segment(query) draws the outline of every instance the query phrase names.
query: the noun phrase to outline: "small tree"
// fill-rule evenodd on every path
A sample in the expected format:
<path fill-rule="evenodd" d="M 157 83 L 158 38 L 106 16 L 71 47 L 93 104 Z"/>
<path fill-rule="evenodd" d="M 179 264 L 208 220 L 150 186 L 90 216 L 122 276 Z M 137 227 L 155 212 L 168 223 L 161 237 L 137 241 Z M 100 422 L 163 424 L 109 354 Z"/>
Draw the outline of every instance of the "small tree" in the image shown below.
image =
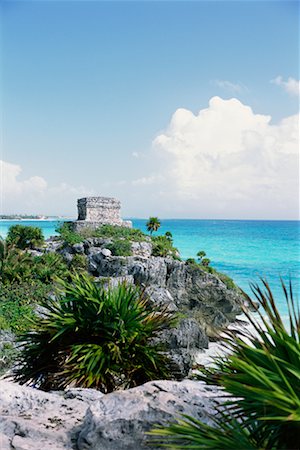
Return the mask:
<path fill-rule="evenodd" d="M 172 233 L 169 231 L 168 230 L 165 234 L 165 235 L 169 241 L 170 239 L 171 243 L 173 239 L 172 240 L 173 236 Z"/>
<path fill-rule="evenodd" d="M 202 265 L 206 267 L 209 266 L 209 265 L 211 261 L 209 258 L 203 258 L 201 262 Z"/>
<path fill-rule="evenodd" d="M 160 219 L 159 221 L 158 217 L 150 217 L 146 225 L 147 229 L 150 232 L 151 236 L 153 232 L 158 230 L 160 228 L 161 224 Z"/>
<path fill-rule="evenodd" d="M 29 249 L 39 245 L 42 245 L 44 241 L 44 237 L 42 231 L 39 227 L 27 226 L 18 224 L 10 227 L 6 240 L 8 244 L 14 245 L 16 247 L 22 250 Z"/>
<path fill-rule="evenodd" d="M 202 250 L 198 252 L 197 255 L 199 263 L 203 264 L 202 263 L 203 259 L 206 255 L 205 251 Z"/>

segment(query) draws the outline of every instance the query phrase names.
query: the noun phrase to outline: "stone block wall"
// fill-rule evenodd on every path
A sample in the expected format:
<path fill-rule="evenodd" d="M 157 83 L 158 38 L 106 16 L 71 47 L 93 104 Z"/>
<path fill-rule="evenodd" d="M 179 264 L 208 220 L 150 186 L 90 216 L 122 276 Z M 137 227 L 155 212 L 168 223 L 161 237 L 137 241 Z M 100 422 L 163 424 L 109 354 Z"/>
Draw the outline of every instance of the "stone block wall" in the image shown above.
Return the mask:
<path fill-rule="evenodd" d="M 114 198 L 104 197 L 87 197 L 85 198 L 78 199 L 77 203 L 78 211 L 78 217 L 77 221 L 73 222 L 73 228 L 76 232 L 86 228 L 96 229 L 101 225 L 106 224 L 129 227 L 133 227 L 131 221 L 123 221 L 120 214 L 120 210 L 121 206 L 120 201 Z"/>
<path fill-rule="evenodd" d="M 79 199 L 77 203 L 78 209 L 78 220 L 82 220 L 96 222 L 107 223 L 117 225 L 122 225 L 122 220 L 120 214 L 120 210 L 121 206 L 119 201 L 113 198 L 103 197 L 88 197 Z"/>

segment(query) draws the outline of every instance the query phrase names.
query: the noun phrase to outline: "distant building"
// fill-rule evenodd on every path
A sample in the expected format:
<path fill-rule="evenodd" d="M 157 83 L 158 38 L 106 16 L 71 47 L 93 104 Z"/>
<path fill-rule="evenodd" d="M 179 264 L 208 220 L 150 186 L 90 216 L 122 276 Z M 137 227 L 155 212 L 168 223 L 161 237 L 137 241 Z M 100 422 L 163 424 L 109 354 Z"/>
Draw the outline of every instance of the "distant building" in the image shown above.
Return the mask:
<path fill-rule="evenodd" d="M 83 228 L 90 228 L 94 229 L 102 225 L 107 224 L 119 226 L 132 227 L 132 222 L 122 220 L 120 212 L 121 208 L 120 201 L 114 198 L 104 197 L 86 197 L 84 198 L 78 199 L 77 203 L 78 213 L 78 219 L 73 224 L 75 231 L 79 231 Z"/>

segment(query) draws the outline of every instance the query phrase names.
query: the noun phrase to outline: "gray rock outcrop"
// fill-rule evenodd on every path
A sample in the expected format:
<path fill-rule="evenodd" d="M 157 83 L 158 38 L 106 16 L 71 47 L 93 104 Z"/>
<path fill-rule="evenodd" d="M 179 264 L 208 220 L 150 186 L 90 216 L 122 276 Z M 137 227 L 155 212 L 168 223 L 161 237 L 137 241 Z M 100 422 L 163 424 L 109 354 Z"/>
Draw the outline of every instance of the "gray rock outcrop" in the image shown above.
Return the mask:
<path fill-rule="evenodd" d="M 166 343 L 172 366 L 178 379 L 187 376 L 193 364 L 194 356 L 200 349 L 207 348 L 209 338 L 215 338 L 220 329 L 229 325 L 241 312 L 241 308 L 244 298 L 240 290 L 228 287 L 216 273 L 210 273 L 200 266 L 195 264 L 189 264 L 169 257 L 167 258 L 152 256 L 152 241 L 147 236 L 143 242 L 131 242 L 132 256 L 113 256 L 111 251 L 107 248 L 113 243 L 113 238 L 89 238 L 78 244 L 65 246 L 59 251 L 69 264 L 76 253 L 86 256 L 89 271 L 99 283 L 112 286 L 124 281 L 141 286 L 154 306 L 178 313 L 182 318 L 176 328 L 170 334 L 162 332 L 161 341 Z M 176 336 L 185 335 L 184 339 L 171 338 L 172 333 Z"/>
<path fill-rule="evenodd" d="M 145 432 L 158 425 L 166 425 L 182 415 L 187 414 L 206 422 L 210 422 L 209 415 L 215 413 L 214 398 L 220 394 L 217 388 L 206 386 L 199 382 L 188 380 L 182 382 L 166 381 L 160 381 L 150 382 L 136 388 L 104 395 L 92 389 L 72 389 L 59 393 L 47 393 L 31 388 L 0 380 L 0 450 L 76 450 L 141 450 L 147 448 L 146 443 L 149 438 Z"/>

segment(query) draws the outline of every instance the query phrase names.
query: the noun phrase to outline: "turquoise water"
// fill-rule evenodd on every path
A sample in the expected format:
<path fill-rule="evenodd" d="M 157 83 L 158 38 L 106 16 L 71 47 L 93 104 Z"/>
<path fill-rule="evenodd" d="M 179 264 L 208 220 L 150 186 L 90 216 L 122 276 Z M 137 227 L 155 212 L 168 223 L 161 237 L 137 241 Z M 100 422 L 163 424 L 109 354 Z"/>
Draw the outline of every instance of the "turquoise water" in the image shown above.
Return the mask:
<path fill-rule="evenodd" d="M 216 269 L 227 274 L 233 278 L 236 283 L 249 293 L 249 282 L 258 282 L 260 275 L 267 278 L 280 302 L 280 308 L 282 312 L 286 311 L 279 283 L 280 276 L 287 280 L 291 277 L 299 298 L 300 284 L 300 221 L 243 221 L 221 220 L 173 220 L 162 220 L 162 226 L 159 231 L 160 235 L 168 231 L 172 232 L 175 246 L 179 249 L 183 258 L 194 257 L 199 250 L 204 250 Z M 54 234 L 58 221 L 0 221 L 0 235 L 5 236 L 10 225 L 19 223 L 41 227 L 46 238 Z M 132 219 L 134 227 L 145 231 L 146 220 L 138 219 Z"/>

